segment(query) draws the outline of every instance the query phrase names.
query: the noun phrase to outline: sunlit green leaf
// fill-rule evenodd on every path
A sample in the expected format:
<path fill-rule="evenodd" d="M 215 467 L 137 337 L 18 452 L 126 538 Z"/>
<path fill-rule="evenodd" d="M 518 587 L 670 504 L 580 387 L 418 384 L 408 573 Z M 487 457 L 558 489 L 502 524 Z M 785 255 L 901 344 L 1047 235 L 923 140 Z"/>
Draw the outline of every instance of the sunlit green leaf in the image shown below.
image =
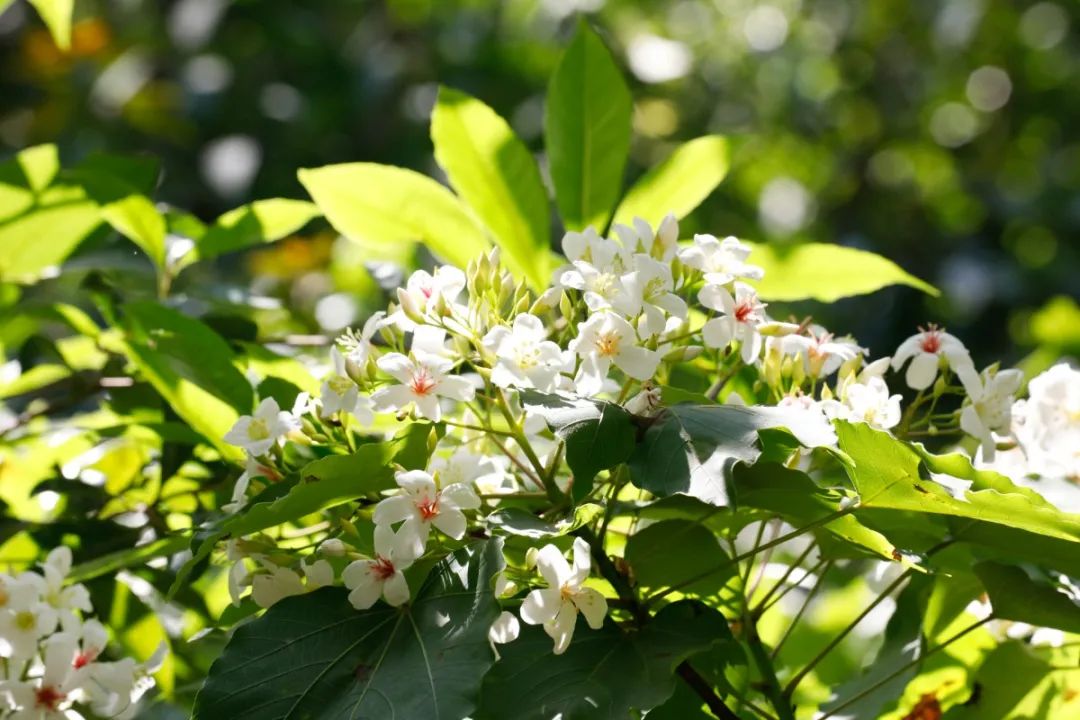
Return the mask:
<path fill-rule="evenodd" d="M 810 299 L 829 302 L 845 297 L 870 293 L 891 285 L 906 285 L 935 296 L 939 294 L 936 288 L 911 275 L 886 258 L 864 250 L 824 243 L 806 243 L 783 247 L 751 242 L 753 249 L 749 261 L 764 269 L 764 278 L 756 283 L 759 295 L 766 300 L 787 301 Z"/>
<path fill-rule="evenodd" d="M 58 47 L 64 50 L 69 49 L 71 42 L 71 31 L 74 0 L 28 0 L 35 7 L 45 23 Z"/>
<path fill-rule="evenodd" d="M 350 163 L 298 171 L 300 180 L 319 208 L 336 230 L 346 237 L 377 244 L 399 244 L 405 242 L 422 242 L 441 259 L 464 268 L 471 259 L 489 247 L 485 232 L 465 206 L 449 190 L 430 178 L 407 169 L 370 163 Z"/>
<path fill-rule="evenodd" d="M 641 217 L 655 228 L 666 214 L 673 213 L 679 220 L 689 214 L 716 188 L 726 175 L 729 167 L 729 145 L 726 138 L 715 134 L 695 139 L 680 146 L 663 162 L 648 172 L 631 187 L 615 212 L 614 223 L 630 224 L 635 217 Z"/>
<path fill-rule="evenodd" d="M 503 118 L 482 102 L 459 91 L 441 87 L 432 117 L 431 131 L 436 159 L 447 175 L 451 185 L 489 229 L 503 252 L 504 259 L 513 271 L 527 278 L 535 290 L 545 288 L 549 281 L 550 218 L 547 196 L 534 158 Z"/>
<path fill-rule="evenodd" d="M 545 139 L 556 199 L 565 227 L 571 230 L 579 230 L 591 225 L 601 232 L 605 228 L 621 189 L 624 169 L 630 143 L 632 100 L 625 82 L 609 51 L 596 33 L 582 20 L 551 79 L 547 97 L 545 121 Z"/>
<path fill-rule="evenodd" d="M 995 617 L 1027 623 L 1039 627 L 1050 627 L 1074 633 L 1080 633 L 1080 605 L 1045 582 L 1037 582 L 1019 567 L 988 561 L 975 565 L 974 570 L 981 581 L 989 597 Z"/>
<path fill-rule="evenodd" d="M 234 209 L 221 215 L 197 240 L 193 259 L 205 260 L 226 253 L 276 241 L 295 233 L 319 214 L 318 208 L 310 202 L 277 198 L 257 201 Z"/>

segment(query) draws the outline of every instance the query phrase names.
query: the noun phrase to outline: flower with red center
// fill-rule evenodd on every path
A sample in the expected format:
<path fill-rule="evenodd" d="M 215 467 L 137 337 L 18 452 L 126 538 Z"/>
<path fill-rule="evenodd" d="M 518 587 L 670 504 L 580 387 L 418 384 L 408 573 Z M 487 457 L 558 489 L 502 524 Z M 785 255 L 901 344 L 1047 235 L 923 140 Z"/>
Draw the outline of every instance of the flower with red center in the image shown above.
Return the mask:
<path fill-rule="evenodd" d="M 725 348 L 734 341 L 740 341 L 743 362 L 750 363 L 757 359 L 760 354 L 763 342 L 759 327 L 767 322 L 765 311 L 766 304 L 761 303 L 754 289 L 742 282 L 734 282 L 734 295 L 723 286 L 711 284 L 704 285 L 699 295 L 699 299 L 704 306 L 719 313 L 718 317 L 713 318 L 706 322 L 702 329 L 703 339 L 707 346 L 717 348 Z"/>
<path fill-rule="evenodd" d="M 847 362 L 867 352 L 850 338 L 836 338 L 822 327 L 818 325 L 811 325 L 804 334 L 793 334 L 782 337 L 781 344 L 784 353 L 795 356 L 802 355 L 807 375 L 817 378 L 829 375 L 839 369 L 843 363 Z"/>
<path fill-rule="evenodd" d="M 542 625 L 545 631 L 555 642 L 554 653 L 561 654 L 566 650 L 573 635 L 579 611 L 592 629 L 600 629 L 607 612 L 607 600 L 596 590 L 583 585 L 589 574 L 591 565 L 589 545 L 579 537 L 574 539 L 572 568 L 556 545 L 548 544 L 537 552 L 536 564 L 547 584 L 547 588 L 533 590 L 523 602 L 520 611 L 522 620 L 531 625 Z"/>
<path fill-rule="evenodd" d="M 964 345 L 959 339 L 934 325 L 930 325 L 926 328 L 920 328 L 920 332 L 901 343 L 892 359 L 892 368 L 897 371 L 910 360 L 905 377 L 907 383 L 912 389 L 923 390 L 930 387 L 936 379 L 940 368 L 943 364 L 957 374 L 968 394 L 974 394 L 979 392 L 981 385 L 971 357 Z"/>
<path fill-rule="evenodd" d="M 369 609 L 381 596 L 390 606 L 399 606 L 409 600 L 409 590 L 403 571 L 409 567 L 418 556 L 410 539 L 394 533 L 389 525 L 377 524 L 374 533 L 374 543 L 375 557 L 371 559 L 356 560 L 348 565 L 343 572 L 342 578 L 347 588 L 351 591 L 348 597 L 351 604 L 358 610 Z"/>
<path fill-rule="evenodd" d="M 465 535 L 466 521 L 463 510 L 480 508 L 480 500 L 471 487 L 462 483 L 451 484 L 440 489 L 431 475 L 423 471 L 397 472 L 395 479 L 403 491 L 399 494 L 382 500 L 375 508 L 373 519 L 376 525 L 391 525 L 402 522 L 398 534 L 412 541 L 416 557 L 423 553 L 432 525 L 456 541 Z"/>
<path fill-rule="evenodd" d="M 660 358 L 658 353 L 641 346 L 633 326 L 623 318 L 612 312 L 596 312 L 578 326 L 578 335 L 569 347 L 583 360 L 574 382 L 578 393 L 588 396 L 599 392 L 613 364 L 630 377 L 642 381 L 650 379 L 656 371 Z"/>
<path fill-rule="evenodd" d="M 472 401 L 476 390 L 469 381 L 462 377 L 448 374 L 454 367 L 453 361 L 431 352 L 414 348 L 408 356 L 400 353 L 390 353 L 377 360 L 378 368 L 391 376 L 400 383 L 379 390 L 373 394 L 371 400 L 378 411 L 398 411 L 413 404 L 420 416 L 437 423 L 441 418 L 440 398 L 464 401 Z"/>
<path fill-rule="evenodd" d="M 43 710 L 54 711 L 58 710 L 60 703 L 66 699 L 66 694 L 51 686 L 45 686 L 35 689 L 35 707 Z"/>

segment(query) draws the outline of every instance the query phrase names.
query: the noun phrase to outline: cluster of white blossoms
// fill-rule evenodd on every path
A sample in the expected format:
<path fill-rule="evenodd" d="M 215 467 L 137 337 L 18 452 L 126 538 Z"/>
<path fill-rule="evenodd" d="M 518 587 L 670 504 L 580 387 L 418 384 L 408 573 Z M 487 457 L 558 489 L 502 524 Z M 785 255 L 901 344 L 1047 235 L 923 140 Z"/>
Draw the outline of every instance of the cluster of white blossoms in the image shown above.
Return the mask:
<path fill-rule="evenodd" d="M 97 717 L 124 718 L 134 716 L 136 700 L 154 684 L 149 677 L 164 659 L 164 646 L 147 662 L 141 664 L 130 658 L 113 661 L 102 661 L 108 642 L 107 630 L 99 621 L 82 615 L 93 611 L 88 590 L 82 584 L 66 584 L 72 561 L 71 551 L 64 546 L 51 551 L 38 572 L 27 571 L 17 575 L 0 574 L 0 656 L 3 660 L 3 670 L 0 674 L 0 717 L 15 720 L 54 720 L 82 718 L 87 709 Z"/>
<path fill-rule="evenodd" d="M 365 610 L 380 600 L 397 607 L 411 597 L 404 571 L 424 555 L 444 553 L 467 536 L 471 513 L 487 513 L 515 493 L 563 493 L 573 482 L 558 442 L 542 419 L 524 410 L 519 393 L 526 390 L 614 401 L 641 415 L 659 412 L 663 387 L 675 366 L 686 365 L 713 384 L 708 397 L 730 403 L 759 402 L 820 414 L 821 418 L 863 423 L 906 437 L 975 438 L 980 462 L 991 462 L 998 447 L 1014 443 L 1025 456 L 1025 471 L 1075 477 L 1080 469 L 1080 374 L 1062 366 L 1031 382 L 1031 399 L 1015 402 L 1023 380 L 1019 371 L 990 368 L 980 373 L 960 340 L 932 325 L 901 344 L 894 354 L 872 361 L 859 343 L 809 321 L 772 319 L 753 285 L 765 272 L 752 263 L 752 245 L 702 234 L 681 243 L 676 218 L 668 215 L 655 230 L 640 219 L 603 237 L 592 229 L 566 233 L 561 246 L 568 263 L 554 272 L 551 286 L 537 295 L 502 269 L 497 249 L 474 260 L 466 271 L 449 266 L 413 273 L 388 309 L 339 339 L 318 398 L 300 397 L 290 413 L 268 398 L 235 425 L 225 440 L 246 449 L 249 459 L 227 510 L 238 511 L 254 491 L 282 479 L 282 443 L 354 445 L 355 434 L 384 438 L 408 419 L 443 423 L 444 430 L 427 468 L 396 472 L 397 489 L 361 512 L 375 527 L 362 553 L 336 533 L 303 559 L 277 549 L 272 538 L 260 536 L 229 540 L 230 588 L 237 602 L 248 584 L 259 606 L 341 580 L 354 607 Z M 580 613 L 591 627 L 599 627 L 607 611 L 604 597 L 586 584 L 590 569 L 588 545 L 575 539 L 572 566 L 554 544 L 532 552 L 530 565 L 514 570 L 516 580 L 539 585 L 534 567 L 547 585 L 528 593 L 519 612 L 522 621 L 544 626 L 559 653 L 566 648 Z M 505 612 L 492 630 L 493 642 L 517 637 L 517 617 Z M 914 396 L 905 409 L 887 377 L 899 372 Z M 738 392 L 727 381 L 742 376 Z"/>

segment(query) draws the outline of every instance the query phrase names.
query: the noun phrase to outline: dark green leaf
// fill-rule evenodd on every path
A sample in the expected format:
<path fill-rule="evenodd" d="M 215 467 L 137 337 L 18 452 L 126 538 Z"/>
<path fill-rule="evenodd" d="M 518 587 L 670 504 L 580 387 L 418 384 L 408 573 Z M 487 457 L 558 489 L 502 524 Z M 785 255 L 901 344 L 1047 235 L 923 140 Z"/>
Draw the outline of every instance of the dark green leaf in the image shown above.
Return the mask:
<path fill-rule="evenodd" d="M 732 405 L 676 405 L 669 408 L 648 429 L 630 461 L 631 479 L 636 486 L 661 497 L 682 492 L 712 504 L 724 506 L 729 504 L 728 482 L 734 465 L 739 462 L 753 464 L 761 454 L 757 443 L 759 430 L 785 427 L 803 444 L 809 447 L 829 444 L 834 437 L 830 425 L 824 418 L 809 414 L 798 414 L 773 407 L 747 407 Z"/>
<path fill-rule="evenodd" d="M 1050 627 L 1073 633 L 1080 633 L 1080 606 L 1066 595 L 1056 590 L 1046 582 L 1037 582 L 1019 567 L 987 561 L 978 564 L 973 568 L 989 596 L 995 617 L 1022 622 L 1037 626 Z"/>
<path fill-rule="evenodd" d="M 712 572 L 723 565 L 728 556 L 720 547 L 715 536 L 702 524 L 686 520 L 673 519 L 651 524 L 631 536 L 627 543 L 624 555 L 636 581 L 642 587 L 656 589 L 677 586 L 684 593 L 705 596 L 715 595 L 731 575 L 738 571 L 734 563 L 723 572 Z"/>
<path fill-rule="evenodd" d="M 694 601 L 682 601 L 664 607 L 642 630 L 625 632 L 609 621 L 599 630 L 588 629 L 581 618 L 567 652 L 559 656 L 551 655 L 552 641 L 539 627 L 523 627 L 520 639 L 499 648 L 501 657 L 485 678 L 478 717 L 483 720 L 549 720 L 555 716 L 566 720 L 625 720 L 633 710 L 647 710 L 664 702 L 674 690 L 674 669 L 686 658 L 732 636 L 721 614 Z"/>
<path fill-rule="evenodd" d="M 618 197 L 630 144 L 632 98 L 621 73 L 603 42 L 585 21 L 580 20 L 573 38 L 551 78 L 548 92 L 545 119 L 546 145 L 557 202 L 565 227 L 570 230 L 580 230 L 590 225 L 603 233 Z"/>
<path fill-rule="evenodd" d="M 261 720 L 375 718 L 402 720 L 457 720 L 472 715 L 482 680 L 494 659 L 486 634 L 500 611 L 492 591 L 494 576 L 503 568 L 501 541 L 491 540 L 464 547 L 436 565 L 411 605 L 395 609 L 382 604 L 361 613 L 349 604 L 346 591 L 334 587 L 283 600 L 258 619 L 238 629 L 211 671 L 196 700 L 193 716 L 196 720 L 257 718 Z"/>
<path fill-rule="evenodd" d="M 612 403 L 581 398 L 570 398 L 527 390 L 522 392 L 522 403 L 527 410 L 543 417 L 555 434 L 565 442 L 567 462 L 574 475 L 572 493 L 575 500 L 579 500 L 587 495 L 598 472 L 612 468 L 628 460 L 633 450 L 636 434 L 636 430 L 631 414 L 620 406 Z"/>
<path fill-rule="evenodd" d="M 547 522 L 524 509 L 515 507 L 502 508 L 488 515 L 485 521 L 492 528 L 498 532 L 531 538 L 536 540 L 566 535 L 595 519 L 603 511 L 600 505 L 588 503 L 575 507 L 573 515 L 554 522 Z"/>

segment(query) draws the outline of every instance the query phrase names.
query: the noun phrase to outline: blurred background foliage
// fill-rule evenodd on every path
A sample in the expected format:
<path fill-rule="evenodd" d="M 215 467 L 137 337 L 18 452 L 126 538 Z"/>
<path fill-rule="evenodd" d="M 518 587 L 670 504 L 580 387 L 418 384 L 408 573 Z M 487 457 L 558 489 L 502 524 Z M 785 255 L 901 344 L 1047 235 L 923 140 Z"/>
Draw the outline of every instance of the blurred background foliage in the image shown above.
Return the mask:
<path fill-rule="evenodd" d="M 627 69 L 635 99 L 632 176 L 663 158 L 676 143 L 706 133 L 723 133 L 736 141 L 731 173 L 717 192 L 686 221 L 682 235 L 703 231 L 783 244 L 814 240 L 863 247 L 883 254 L 944 290 L 937 300 L 900 287 L 831 307 L 795 306 L 776 313 L 813 314 L 839 332 L 851 332 L 881 355 L 927 320 L 942 323 L 970 343 L 978 362 L 1027 359 L 1033 369 L 1080 348 L 1080 250 L 1075 239 L 1080 226 L 1080 7 L 1072 3 L 992 0 L 769 0 L 507 0 L 233 0 L 77 0 L 71 49 L 59 51 L 39 18 L 23 0 L 14 0 L 0 16 L 0 156 L 41 142 L 57 142 L 66 166 L 96 151 L 144 153 L 162 159 L 159 199 L 209 219 L 254 197 L 304 197 L 295 169 L 355 160 L 398 164 L 437 175 L 427 125 L 438 82 L 458 87 L 493 105 L 540 154 L 543 92 L 578 12 L 590 15 Z M 377 286 L 396 282 L 397 272 L 372 260 L 393 260 L 406 267 L 421 261 L 408 247 L 391 255 L 338 240 L 324 224 L 299 238 L 201 268 L 183 280 L 190 287 L 215 288 L 223 278 L 249 277 L 254 293 L 288 300 L 297 313 L 277 320 L 286 332 L 337 330 L 382 303 Z M 130 271 L 142 262 L 122 240 L 99 238 L 82 249 L 91 264 Z M 33 293 L 63 293 L 47 282 Z"/>

